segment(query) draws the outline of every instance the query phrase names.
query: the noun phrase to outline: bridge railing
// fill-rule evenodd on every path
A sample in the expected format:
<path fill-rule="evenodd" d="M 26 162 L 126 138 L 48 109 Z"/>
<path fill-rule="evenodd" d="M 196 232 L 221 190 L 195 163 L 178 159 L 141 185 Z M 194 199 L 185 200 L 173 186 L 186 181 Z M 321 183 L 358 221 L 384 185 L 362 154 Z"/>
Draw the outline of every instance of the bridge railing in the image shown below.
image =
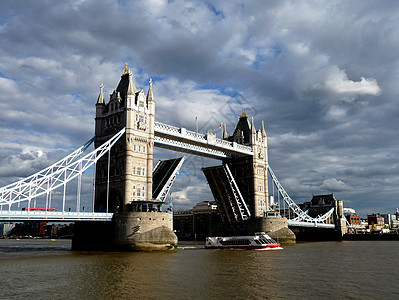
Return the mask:
<path fill-rule="evenodd" d="M 207 147 L 215 147 L 228 152 L 239 153 L 243 155 L 253 155 L 252 148 L 249 146 L 239 144 L 218 138 L 214 135 L 212 133 L 204 134 L 188 130 L 182 127 L 180 128 L 159 122 L 155 122 L 154 127 L 155 133 L 160 133 L 181 139 L 183 139 L 188 142 L 192 142 L 203 145 Z"/>

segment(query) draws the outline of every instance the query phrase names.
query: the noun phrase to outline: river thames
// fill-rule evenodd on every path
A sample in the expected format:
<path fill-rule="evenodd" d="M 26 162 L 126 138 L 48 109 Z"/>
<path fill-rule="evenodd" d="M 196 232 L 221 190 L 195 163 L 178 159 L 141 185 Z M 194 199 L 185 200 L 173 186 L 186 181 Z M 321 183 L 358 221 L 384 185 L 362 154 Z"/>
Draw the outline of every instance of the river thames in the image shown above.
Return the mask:
<path fill-rule="evenodd" d="M 162 252 L 144 253 L 86 252 L 70 251 L 71 240 L 9 240 L 0 240 L 0 299 L 196 299 L 376 299 L 399 299 L 399 241 L 358 241 L 298 243 L 292 246 L 286 246 L 280 251 L 230 250 L 210 250 L 202 248 L 202 243 L 180 243 L 178 252 L 169 253 Z"/>

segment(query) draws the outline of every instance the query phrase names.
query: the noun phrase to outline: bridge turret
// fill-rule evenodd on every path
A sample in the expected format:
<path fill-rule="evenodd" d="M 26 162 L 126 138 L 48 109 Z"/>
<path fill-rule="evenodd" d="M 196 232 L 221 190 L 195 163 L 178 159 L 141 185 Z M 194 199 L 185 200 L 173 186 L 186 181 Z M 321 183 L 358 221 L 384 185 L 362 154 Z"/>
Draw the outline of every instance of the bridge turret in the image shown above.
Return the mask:
<path fill-rule="evenodd" d="M 103 90 L 103 83 L 101 83 L 100 87 L 100 91 L 96 105 L 100 105 L 103 106 L 105 105 L 104 101 Z"/>
<path fill-rule="evenodd" d="M 153 83 L 151 78 L 149 81 L 149 88 L 147 94 L 146 100 L 148 109 L 148 129 L 147 152 L 147 190 L 148 192 L 147 199 L 151 201 L 153 197 L 152 193 L 153 187 L 152 189 L 153 179 L 152 175 L 153 161 L 154 139 L 155 114 L 155 100 L 153 92 L 152 85 Z"/>
<path fill-rule="evenodd" d="M 227 140 L 229 136 L 228 135 L 226 125 L 226 123 L 224 123 L 223 136 L 222 138 L 225 140 Z"/>
<path fill-rule="evenodd" d="M 153 93 L 152 84 L 153 82 L 151 78 L 150 77 L 149 84 L 149 88 L 147 94 L 147 107 L 149 102 L 155 102 L 155 99 Z"/>
<path fill-rule="evenodd" d="M 96 119 L 95 128 L 95 135 L 101 135 L 101 129 L 103 120 L 101 118 L 102 114 L 103 115 L 106 108 L 105 101 L 104 103 L 103 88 L 103 84 L 101 83 L 100 87 L 100 91 L 96 104 L 96 116 L 95 121 Z"/>
<path fill-rule="evenodd" d="M 256 143 L 257 137 L 256 139 L 257 134 L 256 133 L 256 129 L 254 123 L 254 118 L 252 115 L 251 122 L 251 141 L 252 145 L 255 145 Z"/>
<path fill-rule="evenodd" d="M 264 126 L 264 122 L 262 119 L 262 127 L 261 128 L 262 136 L 264 139 L 268 137 L 267 136 Z"/>

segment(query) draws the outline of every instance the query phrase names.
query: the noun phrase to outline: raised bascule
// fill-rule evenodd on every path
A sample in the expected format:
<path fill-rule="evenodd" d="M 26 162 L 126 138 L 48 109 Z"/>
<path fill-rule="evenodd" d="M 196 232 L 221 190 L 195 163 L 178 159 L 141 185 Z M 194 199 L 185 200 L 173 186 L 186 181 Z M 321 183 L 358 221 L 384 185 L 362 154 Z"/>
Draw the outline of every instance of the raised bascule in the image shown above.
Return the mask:
<path fill-rule="evenodd" d="M 184 161 L 184 157 L 160 161 L 153 167 L 154 147 L 160 147 L 221 160 L 221 165 L 202 169 L 217 204 L 223 226 L 229 233 L 238 234 L 265 231 L 273 238 L 281 240 L 295 240 L 295 236 L 289 228 L 325 228 L 343 235 L 346 225 L 342 211 L 342 201 L 336 201 L 336 207 L 321 216 L 311 217 L 299 208 L 284 189 L 271 169 L 268 162 L 267 136 L 263 121 L 257 131 L 253 117 L 249 118 L 243 109 L 233 134 L 229 136 L 225 126 L 222 138 L 218 138 L 211 132 L 204 134 L 172 126 L 155 121 L 155 99 L 150 79 L 147 93 L 136 88 L 130 70 L 126 65 L 118 85 L 106 103 L 102 84 L 96 105 L 95 137 L 70 155 L 51 166 L 31 176 L 0 189 L 0 219 L 4 221 L 23 220 L 76 221 L 73 249 L 100 248 L 130 250 L 156 250 L 175 249 L 178 240 L 173 230 L 173 213 L 165 208 L 166 197 Z M 92 212 L 81 211 L 80 196 L 82 174 L 89 168 L 94 166 L 94 176 Z M 36 197 L 45 196 L 45 207 L 50 208 L 57 188 L 63 189 L 62 205 L 62 211 L 36 211 Z M 65 211 L 67 183 L 78 178 L 78 187 L 76 211 Z M 269 192 L 271 184 L 286 205 L 287 209 L 277 206 Z M 85 155 L 85 151 L 93 141 L 96 149 Z M 26 211 L 14 210 L 22 204 L 27 207 Z"/>

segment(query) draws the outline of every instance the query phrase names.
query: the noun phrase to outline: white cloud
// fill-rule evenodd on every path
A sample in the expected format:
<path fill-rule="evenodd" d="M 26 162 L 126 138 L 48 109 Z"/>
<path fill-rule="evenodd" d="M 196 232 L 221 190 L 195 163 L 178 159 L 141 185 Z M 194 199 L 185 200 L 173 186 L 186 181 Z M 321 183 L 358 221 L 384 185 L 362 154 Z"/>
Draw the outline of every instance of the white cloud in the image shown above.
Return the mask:
<path fill-rule="evenodd" d="M 8 95 L 12 95 L 16 93 L 17 91 L 17 87 L 16 83 L 12 80 L 7 78 L 1 77 L 0 78 L 0 93 L 3 94 Z"/>
<path fill-rule="evenodd" d="M 30 175 L 36 172 L 50 164 L 45 153 L 40 149 L 38 150 L 26 150 L 19 154 L 15 154 L 10 156 L 7 160 L 3 160 L 3 162 L 0 168 L 0 177 L 6 177 L 10 176 L 25 177 Z"/>
<path fill-rule="evenodd" d="M 345 116 L 347 111 L 344 108 L 336 106 L 331 106 L 327 113 L 327 118 L 331 119 L 332 120 L 339 119 Z"/>
<path fill-rule="evenodd" d="M 359 95 L 372 95 L 376 96 L 381 93 L 381 89 L 375 79 L 361 77 L 361 80 L 356 82 L 349 79 L 346 73 L 342 70 L 338 70 L 334 68 L 334 72 L 329 75 L 325 82 L 326 88 L 333 92 L 338 94 Z"/>
<path fill-rule="evenodd" d="M 338 192 L 345 191 L 353 189 L 342 181 L 334 178 L 330 178 L 325 180 L 324 179 L 323 183 L 320 188 L 329 191 L 334 192 Z"/>

